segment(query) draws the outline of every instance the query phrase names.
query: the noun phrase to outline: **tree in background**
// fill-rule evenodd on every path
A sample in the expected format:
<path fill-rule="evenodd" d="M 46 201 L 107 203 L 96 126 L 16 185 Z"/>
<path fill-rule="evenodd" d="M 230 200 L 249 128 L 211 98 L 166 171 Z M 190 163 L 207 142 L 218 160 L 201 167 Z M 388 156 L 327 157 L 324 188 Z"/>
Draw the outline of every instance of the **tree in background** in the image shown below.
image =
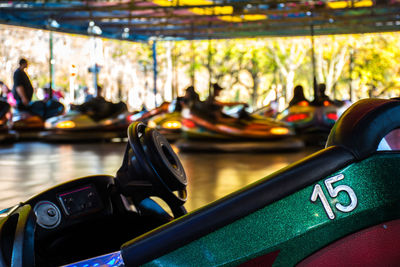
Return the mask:
<path fill-rule="evenodd" d="M 326 91 L 327 95 L 335 96 L 334 88 L 337 83 L 343 75 L 342 75 L 345 65 L 348 61 L 349 56 L 348 41 L 348 36 L 342 36 L 338 37 L 334 36 L 323 36 L 316 39 L 316 47 L 315 51 L 316 57 L 316 65 L 317 83 L 325 83 L 326 87 Z"/>
<path fill-rule="evenodd" d="M 212 74 L 212 79 L 211 83 L 215 82 L 221 84 L 225 88 L 232 89 L 234 85 L 238 83 L 239 79 L 240 65 L 240 59 L 241 55 L 238 43 L 233 40 L 223 40 L 219 41 L 213 41 L 213 45 L 211 48 L 211 52 L 212 56 L 210 69 Z"/>
<path fill-rule="evenodd" d="M 305 61 L 305 57 L 307 56 L 308 46 L 304 44 L 308 42 L 301 38 L 277 38 L 272 41 L 267 43 L 267 52 L 271 58 L 273 58 L 283 78 L 283 95 L 285 98 L 285 102 L 288 103 L 293 96 L 293 91 L 295 83 L 295 76 L 298 69 Z M 312 73 L 309 78 L 312 78 Z"/>
<path fill-rule="evenodd" d="M 157 88 L 159 101 L 172 99 L 172 90 L 176 90 L 173 96 L 182 95 L 186 87 L 192 84 L 191 78 L 195 76 L 194 85 L 203 100 L 208 96 L 210 80 L 219 83 L 226 89 L 221 96 L 224 101 L 239 101 L 248 102 L 257 107 L 275 98 L 290 100 L 294 85 L 302 84 L 307 97 L 312 99 L 312 88 L 311 45 L 309 37 L 293 37 L 289 38 L 269 38 L 201 41 L 157 42 L 157 55 L 158 67 Z M 315 36 L 316 67 L 318 82 L 326 83 L 331 97 L 348 98 L 350 85 L 353 89 L 353 101 L 368 97 L 386 97 L 399 96 L 400 80 L 400 35 L 396 33 L 330 36 Z M 101 39 L 101 70 L 99 74 L 99 84 L 103 85 L 107 99 L 115 101 L 122 100 L 127 102 L 129 108 L 135 110 L 145 105 L 149 108 L 154 107 L 153 76 L 153 63 L 151 47 L 146 43 L 137 43 L 122 41 Z M 47 31 L 0 25 L 0 79 L 12 86 L 12 75 L 21 56 L 25 57 L 30 61 L 29 74 L 35 87 L 42 87 L 49 82 L 49 32 Z M 68 34 L 53 33 L 56 89 L 68 91 L 72 65 L 76 66 L 75 88 L 79 94 L 80 87 L 93 85 L 93 75 L 87 71 L 91 64 L 90 56 L 91 46 L 88 37 Z M 349 68 L 352 61 L 353 68 Z"/>
<path fill-rule="evenodd" d="M 356 93 L 357 98 L 376 97 L 387 97 L 391 95 L 399 95 L 399 57 L 400 55 L 398 50 L 399 40 L 398 34 L 377 34 L 373 36 L 365 36 L 358 41 L 355 50 L 355 64 L 353 77 L 356 79 L 358 86 Z"/>
<path fill-rule="evenodd" d="M 258 107 L 262 104 L 262 100 L 259 99 L 261 95 L 266 95 L 271 89 L 270 83 L 267 82 L 267 78 L 265 76 L 273 72 L 275 67 L 277 66 L 272 58 L 268 56 L 265 50 L 265 40 L 252 40 L 241 47 L 239 62 L 241 71 L 246 72 L 250 78 L 250 82 L 248 86 L 243 80 L 239 78 L 239 82 L 249 91 L 250 99 L 250 103 L 254 108 Z"/>

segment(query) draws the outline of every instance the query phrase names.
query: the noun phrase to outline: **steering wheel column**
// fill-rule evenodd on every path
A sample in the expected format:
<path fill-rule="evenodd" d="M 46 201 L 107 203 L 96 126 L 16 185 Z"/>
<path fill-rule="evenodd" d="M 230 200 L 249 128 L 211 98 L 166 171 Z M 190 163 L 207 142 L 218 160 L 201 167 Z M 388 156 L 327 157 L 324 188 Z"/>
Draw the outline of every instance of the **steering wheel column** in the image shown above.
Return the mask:
<path fill-rule="evenodd" d="M 142 122 L 137 122 L 130 125 L 128 129 L 128 136 L 129 142 L 126 149 L 122 165 L 118 171 L 116 177 L 119 183 L 120 189 L 123 195 L 130 197 L 134 200 L 136 207 L 143 200 L 150 197 L 159 197 L 168 204 L 175 218 L 186 214 L 186 210 L 183 206 L 187 198 L 187 193 L 186 189 L 187 183 L 187 179 L 182 165 L 178 157 L 164 136 L 154 129 L 148 128 Z"/>

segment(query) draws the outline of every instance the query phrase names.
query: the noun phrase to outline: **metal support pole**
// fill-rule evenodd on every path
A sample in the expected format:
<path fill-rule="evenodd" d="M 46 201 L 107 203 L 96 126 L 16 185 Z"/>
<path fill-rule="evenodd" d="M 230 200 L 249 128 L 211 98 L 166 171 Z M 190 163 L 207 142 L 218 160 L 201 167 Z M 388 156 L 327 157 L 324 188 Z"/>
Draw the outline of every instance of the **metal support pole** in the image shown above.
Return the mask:
<path fill-rule="evenodd" d="M 178 70 L 178 65 L 177 58 L 178 58 L 176 50 L 177 49 L 176 44 L 176 42 L 175 41 L 173 46 L 172 53 L 173 71 L 173 83 L 172 98 L 175 99 L 178 95 L 178 73 L 177 68 Z"/>
<path fill-rule="evenodd" d="M 93 80 L 95 92 L 95 95 L 96 97 L 99 96 L 98 89 L 98 70 L 97 63 L 95 63 L 94 66 L 94 72 L 93 76 L 94 80 Z"/>
<path fill-rule="evenodd" d="M 211 50 L 212 46 L 211 39 L 209 39 L 208 42 L 208 51 L 207 66 L 209 74 L 209 95 L 213 94 L 212 93 L 211 91 L 212 83 L 212 70 L 211 66 L 212 62 L 212 52 Z"/>
<path fill-rule="evenodd" d="M 50 88 L 49 93 L 49 99 L 53 98 L 52 97 L 52 89 L 55 88 L 54 70 L 54 66 L 53 47 L 53 33 L 51 30 L 49 33 L 49 62 L 50 80 L 49 84 Z"/>
<path fill-rule="evenodd" d="M 195 85 L 195 54 L 194 37 L 194 25 L 192 22 L 191 27 L 191 48 L 192 52 L 191 65 L 191 74 L 190 72 L 191 78 L 191 83 L 194 87 Z"/>
<path fill-rule="evenodd" d="M 352 75 L 354 64 L 354 51 L 353 46 L 350 50 L 350 57 L 349 74 L 349 100 L 352 101 L 353 90 L 352 85 Z"/>
<path fill-rule="evenodd" d="M 155 103 L 155 107 L 157 107 L 157 98 L 156 100 L 157 94 L 157 58 L 156 45 L 156 41 L 153 41 L 152 43 L 152 47 L 153 65 L 153 71 L 154 89 L 153 88 Z"/>
<path fill-rule="evenodd" d="M 191 70 L 190 74 L 191 78 L 191 83 L 194 87 L 195 81 L 195 49 L 194 42 L 192 39 L 191 44 L 192 55 L 191 60 Z"/>
<path fill-rule="evenodd" d="M 93 74 L 93 87 L 95 92 L 95 96 L 98 96 L 98 76 L 99 68 L 96 61 L 96 55 L 97 45 L 96 38 L 93 36 L 90 38 L 93 43 L 93 49 L 92 60 L 92 64 L 93 64 L 91 68 L 89 68 L 89 72 L 92 72 Z"/>
<path fill-rule="evenodd" d="M 313 84 L 314 100 L 317 96 L 317 87 L 316 70 L 315 54 L 314 43 L 314 29 L 313 24 L 310 25 L 311 33 L 311 42 L 312 46 L 311 48 L 312 56 L 312 60 L 313 78 Z"/>

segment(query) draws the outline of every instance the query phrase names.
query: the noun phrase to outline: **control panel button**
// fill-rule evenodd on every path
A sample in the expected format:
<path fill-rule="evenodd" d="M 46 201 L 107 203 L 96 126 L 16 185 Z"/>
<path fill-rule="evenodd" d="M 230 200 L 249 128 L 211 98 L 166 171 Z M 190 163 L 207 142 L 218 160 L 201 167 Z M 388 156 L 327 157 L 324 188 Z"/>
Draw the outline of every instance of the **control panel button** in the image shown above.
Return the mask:
<path fill-rule="evenodd" d="M 84 214 L 91 213 L 102 209 L 102 203 L 96 189 L 93 185 L 86 185 L 81 187 L 75 188 L 67 192 L 64 192 L 58 195 L 59 200 L 64 212 L 65 212 L 66 216 L 80 216 Z"/>
<path fill-rule="evenodd" d="M 53 217 L 57 215 L 57 211 L 53 208 L 49 208 L 47 211 L 47 214 L 51 217 Z"/>
<path fill-rule="evenodd" d="M 37 224 L 43 228 L 48 229 L 52 229 L 56 227 L 60 224 L 61 220 L 61 213 L 57 206 L 53 203 L 49 201 L 40 201 L 35 205 L 34 210 L 37 220 L 36 219 Z"/>

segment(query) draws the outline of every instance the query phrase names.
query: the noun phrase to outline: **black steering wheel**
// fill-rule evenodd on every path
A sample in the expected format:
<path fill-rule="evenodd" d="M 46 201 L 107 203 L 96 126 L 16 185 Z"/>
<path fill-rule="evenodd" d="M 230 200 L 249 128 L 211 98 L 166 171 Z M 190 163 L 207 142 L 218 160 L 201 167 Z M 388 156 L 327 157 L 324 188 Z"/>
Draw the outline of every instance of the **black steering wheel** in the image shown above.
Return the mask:
<path fill-rule="evenodd" d="M 117 179 L 119 183 L 122 194 L 131 197 L 137 205 L 143 200 L 152 196 L 160 198 L 168 204 L 175 218 L 186 214 L 186 210 L 183 206 L 187 198 L 187 190 L 186 192 L 187 180 L 186 175 L 183 167 L 178 157 L 164 136 L 154 129 L 145 127 L 147 126 L 140 122 L 135 122 L 128 127 L 128 138 L 129 142 L 127 146 L 122 165 L 117 173 Z"/>

